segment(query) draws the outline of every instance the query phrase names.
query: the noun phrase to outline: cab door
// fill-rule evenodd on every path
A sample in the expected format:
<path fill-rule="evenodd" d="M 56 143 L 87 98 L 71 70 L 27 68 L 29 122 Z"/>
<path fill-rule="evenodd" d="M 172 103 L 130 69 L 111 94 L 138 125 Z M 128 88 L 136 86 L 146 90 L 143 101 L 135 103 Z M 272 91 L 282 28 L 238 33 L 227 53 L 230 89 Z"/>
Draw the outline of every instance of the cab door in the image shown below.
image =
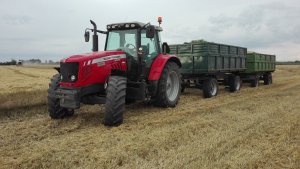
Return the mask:
<path fill-rule="evenodd" d="M 159 38 L 157 34 L 155 34 L 154 38 L 147 38 L 146 35 L 146 30 L 142 30 L 141 33 L 141 47 L 143 51 L 143 53 L 141 57 L 144 70 L 143 71 L 143 75 L 144 73 L 145 77 L 148 77 L 149 71 L 150 73 L 151 66 L 154 60 L 158 55 L 160 50 L 159 46 L 159 42 L 158 40 Z"/>

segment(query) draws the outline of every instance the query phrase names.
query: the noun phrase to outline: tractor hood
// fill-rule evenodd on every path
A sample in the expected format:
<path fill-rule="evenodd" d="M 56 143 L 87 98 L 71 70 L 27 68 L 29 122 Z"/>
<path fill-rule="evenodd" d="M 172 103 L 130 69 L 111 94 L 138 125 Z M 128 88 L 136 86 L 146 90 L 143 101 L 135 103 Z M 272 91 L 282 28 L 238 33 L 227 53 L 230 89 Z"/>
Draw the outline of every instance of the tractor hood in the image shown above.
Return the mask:
<path fill-rule="evenodd" d="M 82 54 L 70 56 L 61 60 L 62 63 L 67 62 L 78 62 L 91 61 L 95 59 L 105 57 L 114 55 L 118 55 L 125 54 L 125 52 L 121 51 L 104 51 L 100 52 L 95 52 Z"/>

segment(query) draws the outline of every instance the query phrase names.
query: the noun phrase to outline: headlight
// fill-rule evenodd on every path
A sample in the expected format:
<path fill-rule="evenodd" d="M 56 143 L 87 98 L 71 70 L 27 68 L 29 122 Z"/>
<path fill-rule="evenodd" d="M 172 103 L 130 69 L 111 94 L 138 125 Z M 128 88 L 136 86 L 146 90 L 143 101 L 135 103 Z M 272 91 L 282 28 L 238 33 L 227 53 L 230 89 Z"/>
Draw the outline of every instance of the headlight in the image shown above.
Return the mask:
<path fill-rule="evenodd" d="M 70 79 L 71 77 L 71 81 L 75 81 L 76 80 L 76 76 L 75 75 L 71 75 Z"/>

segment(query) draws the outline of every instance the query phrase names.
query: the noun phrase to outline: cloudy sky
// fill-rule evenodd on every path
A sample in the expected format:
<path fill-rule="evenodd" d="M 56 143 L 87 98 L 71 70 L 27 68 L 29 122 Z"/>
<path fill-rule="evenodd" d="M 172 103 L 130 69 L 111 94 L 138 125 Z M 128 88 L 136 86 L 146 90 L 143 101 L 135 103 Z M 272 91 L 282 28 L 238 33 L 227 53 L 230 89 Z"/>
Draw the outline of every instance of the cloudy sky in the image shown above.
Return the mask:
<path fill-rule="evenodd" d="M 204 39 L 209 41 L 242 46 L 248 48 L 248 50 L 277 55 L 277 59 L 281 61 L 287 61 L 300 60 L 300 0 L 287 0 L 283 1 L 273 0 L 209 0 L 134 0 L 24 0 L 0 0 L 0 61 L 7 61 L 13 59 L 22 59 L 39 58 L 44 61 L 50 59 L 56 61 L 64 57 L 75 54 L 91 51 L 91 43 L 85 43 L 83 37 L 84 29 L 90 26 L 89 19 L 93 19 L 98 25 L 99 29 L 105 30 L 106 24 L 117 22 L 135 21 L 150 22 L 156 25 L 157 16 L 163 16 L 163 25 L 164 31 L 162 35 L 163 40 L 170 44 L 186 42 L 197 39 Z M 105 36 L 101 35 L 100 40 L 99 49 L 103 49 Z"/>

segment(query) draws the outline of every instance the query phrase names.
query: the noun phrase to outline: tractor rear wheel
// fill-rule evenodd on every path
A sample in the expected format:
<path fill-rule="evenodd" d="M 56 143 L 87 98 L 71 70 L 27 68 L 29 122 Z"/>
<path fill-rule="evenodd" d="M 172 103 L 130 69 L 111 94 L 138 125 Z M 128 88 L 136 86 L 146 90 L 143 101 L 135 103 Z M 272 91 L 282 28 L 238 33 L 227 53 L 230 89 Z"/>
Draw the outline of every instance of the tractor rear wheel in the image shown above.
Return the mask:
<path fill-rule="evenodd" d="M 235 75 L 231 75 L 229 78 L 229 88 L 230 92 L 235 92 L 240 90 L 241 84 L 241 80 L 239 76 Z"/>
<path fill-rule="evenodd" d="M 108 81 L 108 85 L 107 90 L 105 107 L 104 120 L 104 125 L 109 126 L 117 126 L 123 123 L 123 114 L 125 110 L 125 106 L 126 88 L 127 81 L 126 77 L 118 76 L 110 76 Z"/>
<path fill-rule="evenodd" d="M 251 80 L 251 87 L 258 87 L 259 85 L 259 77 L 257 76 L 255 76 L 255 78 Z"/>
<path fill-rule="evenodd" d="M 270 73 L 266 73 L 263 77 L 264 81 L 264 85 L 268 85 L 272 84 L 272 74 Z"/>
<path fill-rule="evenodd" d="M 175 107 L 179 100 L 179 98 L 181 91 L 181 75 L 179 71 L 179 67 L 176 63 L 172 62 L 168 62 L 165 66 L 160 78 L 158 85 L 158 90 L 157 94 L 155 98 L 155 105 L 161 107 Z"/>
<path fill-rule="evenodd" d="M 217 96 L 219 87 L 218 86 L 218 81 L 214 78 L 209 78 L 205 80 L 204 79 L 203 88 L 203 92 L 204 98 L 210 98 L 216 96 Z"/>
<path fill-rule="evenodd" d="M 74 114 L 74 110 L 73 109 L 69 109 L 61 107 L 60 106 L 60 99 L 56 98 L 55 96 L 55 92 L 59 86 L 59 82 L 61 81 L 60 74 L 57 74 L 53 76 L 50 82 L 48 91 L 48 95 L 47 100 L 48 98 L 48 109 L 49 115 L 52 119 L 56 119 L 63 118 L 68 116 L 72 116 Z"/>

